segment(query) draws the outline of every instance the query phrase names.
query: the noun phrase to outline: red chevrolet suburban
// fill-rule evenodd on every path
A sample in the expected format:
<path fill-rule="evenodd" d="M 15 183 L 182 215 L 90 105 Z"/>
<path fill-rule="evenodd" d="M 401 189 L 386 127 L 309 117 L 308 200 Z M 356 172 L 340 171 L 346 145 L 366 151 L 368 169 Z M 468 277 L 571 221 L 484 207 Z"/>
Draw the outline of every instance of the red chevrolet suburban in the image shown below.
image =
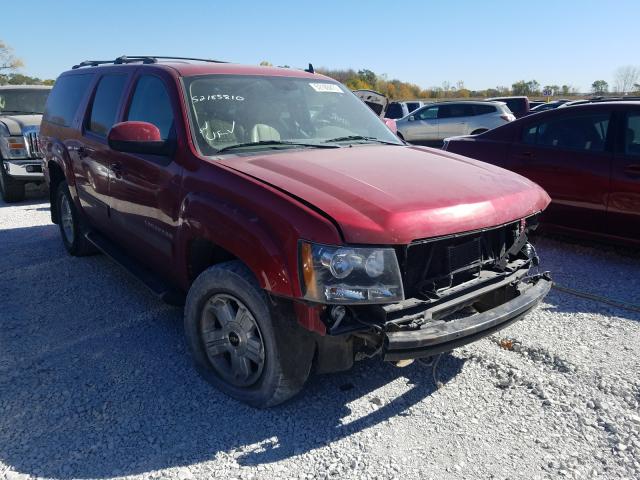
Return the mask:
<path fill-rule="evenodd" d="M 196 366 L 207 380 L 234 398 L 260 408 L 278 404 L 300 391 L 313 367 L 319 373 L 349 369 L 355 360 L 375 356 L 397 363 L 434 356 L 476 340 L 521 318 L 545 296 L 551 285 L 548 275 L 529 273 L 539 259 L 526 237 L 550 199 L 540 187 L 515 173 L 454 154 L 405 144 L 363 103 L 342 84 L 309 71 L 148 56 L 83 62 L 59 77 L 48 100 L 41 129 L 45 177 L 50 188 L 52 221 L 59 225 L 63 244 L 72 256 L 102 251 L 124 266 L 168 302 L 185 304 L 184 322 L 187 341 Z"/>

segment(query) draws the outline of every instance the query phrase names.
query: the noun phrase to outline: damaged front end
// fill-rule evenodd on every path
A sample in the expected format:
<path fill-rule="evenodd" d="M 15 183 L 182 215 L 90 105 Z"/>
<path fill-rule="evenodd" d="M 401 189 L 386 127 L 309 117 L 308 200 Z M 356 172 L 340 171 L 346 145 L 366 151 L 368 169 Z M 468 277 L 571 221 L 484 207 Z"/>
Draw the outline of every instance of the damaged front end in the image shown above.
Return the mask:
<path fill-rule="evenodd" d="M 414 242 L 397 250 L 403 280 L 404 300 L 395 303 L 371 305 L 335 305 L 324 308 L 320 315 L 329 335 L 347 338 L 355 359 L 381 354 L 385 360 L 394 362 L 432 356 L 468 344 L 507 326 L 521 318 L 543 299 L 551 287 L 549 272 L 533 274 L 529 271 L 539 263 L 534 247 L 528 242 L 527 234 L 537 227 L 537 216 L 525 219 L 489 229 Z"/>

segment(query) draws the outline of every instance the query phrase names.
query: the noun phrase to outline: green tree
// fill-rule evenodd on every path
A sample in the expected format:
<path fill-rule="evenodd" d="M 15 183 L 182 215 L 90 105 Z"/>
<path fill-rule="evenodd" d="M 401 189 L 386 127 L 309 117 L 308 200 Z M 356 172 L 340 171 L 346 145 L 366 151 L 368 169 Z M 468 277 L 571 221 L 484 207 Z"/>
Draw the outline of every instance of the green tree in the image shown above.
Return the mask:
<path fill-rule="evenodd" d="M 46 80 L 42 80 L 36 77 L 32 77 L 25 75 L 17 73 L 11 73 L 7 74 L 0 74 L 0 85 L 44 85 L 53 85 L 56 81 L 51 79 Z"/>
<path fill-rule="evenodd" d="M 519 96 L 520 95 L 526 95 L 530 93 L 528 83 L 523 80 L 513 83 L 512 86 L 512 91 L 513 95 Z"/>
<path fill-rule="evenodd" d="M 592 83 L 592 84 L 591 88 L 593 93 L 596 94 L 603 94 L 608 93 L 609 89 L 608 83 L 604 80 L 597 80 Z"/>
<path fill-rule="evenodd" d="M 362 80 L 368 84 L 372 86 L 376 85 L 377 79 L 377 77 L 375 73 L 370 70 L 366 69 L 362 69 L 357 72 L 358 77 Z"/>

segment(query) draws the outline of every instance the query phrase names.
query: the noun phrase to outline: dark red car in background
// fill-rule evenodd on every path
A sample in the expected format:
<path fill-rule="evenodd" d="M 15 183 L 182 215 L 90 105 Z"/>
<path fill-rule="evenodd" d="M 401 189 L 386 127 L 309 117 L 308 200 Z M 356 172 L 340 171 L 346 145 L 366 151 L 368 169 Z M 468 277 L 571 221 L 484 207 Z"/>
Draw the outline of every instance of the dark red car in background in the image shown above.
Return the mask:
<path fill-rule="evenodd" d="M 599 102 L 552 110 L 528 116 L 479 135 L 446 139 L 444 148 L 449 151 L 497 165 L 517 172 L 541 185 L 551 196 L 552 202 L 542 219 L 548 228 L 591 234 L 602 238 L 636 244 L 640 244 L 640 101 L 617 101 L 613 102 Z"/>

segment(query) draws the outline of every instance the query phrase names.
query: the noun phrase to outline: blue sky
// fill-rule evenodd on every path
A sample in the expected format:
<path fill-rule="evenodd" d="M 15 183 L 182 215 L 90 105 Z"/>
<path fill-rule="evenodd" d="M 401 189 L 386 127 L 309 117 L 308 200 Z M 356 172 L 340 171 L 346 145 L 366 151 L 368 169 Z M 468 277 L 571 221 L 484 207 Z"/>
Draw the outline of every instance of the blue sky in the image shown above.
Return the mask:
<path fill-rule="evenodd" d="M 542 84 L 571 84 L 586 92 L 594 80 L 603 79 L 612 84 L 615 68 L 626 65 L 640 65 L 638 52 L 640 5 L 638 0 L 596 1 L 592 0 L 482 1 L 371 1 L 367 2 L 322 0 L 313 2 L 297 1 L 157 1 L 113 0 L 98 2 L 67 0 L 30 2 L 28 12 L 11 15 L 12 20 L 3 22 L 0 35 L 25 62 L 24 73 L 44 78 L 54 78 L 75 63 L 87 59 L 110 59 L 123 54 L 176 55 L 215 58 L 250 64 L 266 60 L 278 65 L 305 67 L 309 61 L 318 67 L 369 69 L 379 74 L 415 83 L 424 88 L 464 80 L 466 88 L 479 89 L 500 85 L 509 86 L 515 81 L 535 79 Z"/>

